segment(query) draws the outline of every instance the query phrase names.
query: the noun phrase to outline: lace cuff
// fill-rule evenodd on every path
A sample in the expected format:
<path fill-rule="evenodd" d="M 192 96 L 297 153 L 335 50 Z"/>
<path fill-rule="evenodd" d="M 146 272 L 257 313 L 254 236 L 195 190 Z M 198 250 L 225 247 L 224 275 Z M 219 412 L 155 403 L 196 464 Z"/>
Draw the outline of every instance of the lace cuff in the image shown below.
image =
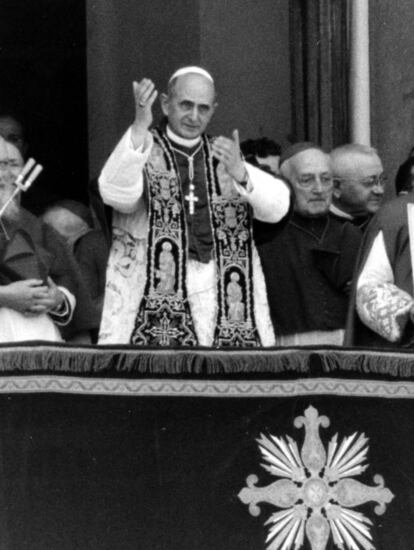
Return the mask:
<path fill-rule="evenodd" d="M 393 284 L 389 283 L 382 283 L 378 284 L 368 283 L 361 286 L 357 292 L 356 308 L 361 321 L 372 330 L 390 342 L 398 342 L 402 337 L 406 325 L 410 318 L 410 313 L 411 309 L 414 304 L 414 300 L 410 295 Z"/>

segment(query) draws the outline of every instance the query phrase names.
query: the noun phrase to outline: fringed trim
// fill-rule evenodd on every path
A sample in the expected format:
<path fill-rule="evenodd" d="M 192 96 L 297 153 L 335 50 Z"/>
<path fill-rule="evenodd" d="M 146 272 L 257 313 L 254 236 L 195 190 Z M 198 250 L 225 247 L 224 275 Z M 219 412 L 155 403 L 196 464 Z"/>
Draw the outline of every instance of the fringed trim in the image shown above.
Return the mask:
<path fill-rule="evenodd" d="M 164 350 L 132 349 L 127 347 L 118 349 L 101 347 L 97 348 L 79 348 L 64 346 L 35 345 L 31 346 L 6 347 L 0 348 L 0 373 L 71 373 L 90 375 L 100 374 L 107 377 L 124 375 L 232 375 L 299 373 L 308 373 L 310 352 L 305 350 L 277 350 L 273 351 L 259 350 L 247 353 L 243 351 L 193 350 Z"/>
<path fill-rule="evenodd" d="M 373 378 L 377 375 L 403 379 L 414 378 L 414 354 L 407 351 L 382 351 L 330 348 L 295 348 L 248 350 L 223 350 L 201 348 L 195 349 L 165 349 L 157 350 L 145 348 L 117 347 L 75 347 L 64 345 L 48 345 L 41 343 L 32 343 L 19 346 L 0 346 L 0 374 L 24 374 L 36 373 L 97 375 L 104 378 L 119 377 L 133 378 L 143 376 L 162 376 L 166 375 L 207 377 L 236 376 L 245 379 L 260 375 L 266 375 L 269 379 L 283 375 L 294 378 L 300 375 L 309 377 L 320 376 L 322 370 L 327 376 L 333 373 L 339 376 L 358 372 L 362 377 Z"/>
<path fill-rule="evenodd" d="M 363 375 L 387 375 L 392 377 L 409 378 L 414 376 L 414 356 L 409 353 L 390 352 L 386 353 L 382 352 L 373 352 L 361 350 L 362 351 L 344 351 L 340 353 L 336 353 L 332 351 L 326 353 L 322 352 L 318 352 L 324 373 L 331 373 L 336 371 L 345 372 L 357 372 Z"/>
<path fill-rule="evenodd" d="M 259 374 L 264 373 L 268 374 L 295 373 L 306 373 L 310 371 L 309 356 L 309 352 L 302 352 L 297 350 L 288 352 L 285 351 L 281 352 L 266 353 L 262 351 L 252 352 L 247 354 L 246 352 L 240 353 L 233 352 L 214 355 L 206 354 L 206 369 L 208 374 L 216 375 L 221 374 Z"/>

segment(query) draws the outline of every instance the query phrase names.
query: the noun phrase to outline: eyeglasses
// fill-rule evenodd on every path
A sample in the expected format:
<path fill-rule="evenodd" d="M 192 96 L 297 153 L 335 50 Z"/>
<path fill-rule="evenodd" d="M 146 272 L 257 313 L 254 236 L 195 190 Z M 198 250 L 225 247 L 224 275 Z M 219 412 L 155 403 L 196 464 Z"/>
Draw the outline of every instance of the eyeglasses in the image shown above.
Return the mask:
<path fill-rule="evenodd" d="M 334 181 L 340 183 L 342 182 L 357 183 L 363 186 L 368 189 L 376 187 L 384 188 L 387 183 L 388 179 L 383 173 L 379 175 L 374 175 L 360 180 L 356 180 L 345 178 L 334 178 Z"/>
<path fill-rule="evenodd" d="M 321 186 L 327 188 L 331 186 L 333 182 L 333 177 L 329 174 L 323 174 L 319 176 L 315 174 L 304 174 L 297 179 L 297 184 L 301 187 L 305 189 L 313 187 L 318 180 L 320 182 Z"/>
<path fill-rule="evenodd" d="M 0 170 L 5 170 L 9 167 L 10 168 L 21 168 L 21 165 L 17 162 L 19 161 L 11 160 L 0 160 Z"/>

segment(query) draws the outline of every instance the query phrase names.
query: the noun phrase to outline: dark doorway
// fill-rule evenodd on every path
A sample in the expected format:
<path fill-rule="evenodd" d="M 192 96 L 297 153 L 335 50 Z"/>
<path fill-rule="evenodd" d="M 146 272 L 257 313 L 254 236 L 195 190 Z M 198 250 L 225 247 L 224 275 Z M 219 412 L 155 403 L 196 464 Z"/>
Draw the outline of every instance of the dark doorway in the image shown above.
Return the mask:
<path fill-rule="evenodd" d="M 84 0 L 0 0 L 0 112 L 11 110 L 22 119 L 26 128 L 30 155 L 45 166 L 43 174 L 24 198 L 26 206 L 36 212 L 55 198 L 66 197 L 85 200 L 88 177 L 86 58 L 86 12 Z"/>

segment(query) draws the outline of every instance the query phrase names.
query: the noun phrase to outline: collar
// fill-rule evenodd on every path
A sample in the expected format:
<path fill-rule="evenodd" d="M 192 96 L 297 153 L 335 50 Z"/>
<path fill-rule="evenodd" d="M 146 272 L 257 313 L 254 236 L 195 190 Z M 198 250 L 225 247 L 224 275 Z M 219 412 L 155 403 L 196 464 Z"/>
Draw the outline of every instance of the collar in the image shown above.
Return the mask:
<path fill-rule="evenodd" d="M 318 239 L 322 239 L 324 237 L 329 225 L 329 216 L 327 212 L 319 216 L 311 217 L 304 216 L 297 212 L 293 212 L 290 222 L 301 230 L 305 232 Z"/>
<path fill-rule="evenodd" d="M 187 139 L 179 136 L 171 130 L 167 123 L 166 130 L 167 137 L 175 143 L 182 146 L 187 148 L 191 148 L 195 146 L 200 143 L 201 139 L 201 136 L 198 137 L 193 139 Z"/>
<path fill-rule="evenodd" d="M 354 218 L 355 217 L 342 210 L 333 204 L 333 203 L 330 205 L 330 209 L 329 209 L 331 213 L 341 218 L 349 220 L 353 220 Z"/>

